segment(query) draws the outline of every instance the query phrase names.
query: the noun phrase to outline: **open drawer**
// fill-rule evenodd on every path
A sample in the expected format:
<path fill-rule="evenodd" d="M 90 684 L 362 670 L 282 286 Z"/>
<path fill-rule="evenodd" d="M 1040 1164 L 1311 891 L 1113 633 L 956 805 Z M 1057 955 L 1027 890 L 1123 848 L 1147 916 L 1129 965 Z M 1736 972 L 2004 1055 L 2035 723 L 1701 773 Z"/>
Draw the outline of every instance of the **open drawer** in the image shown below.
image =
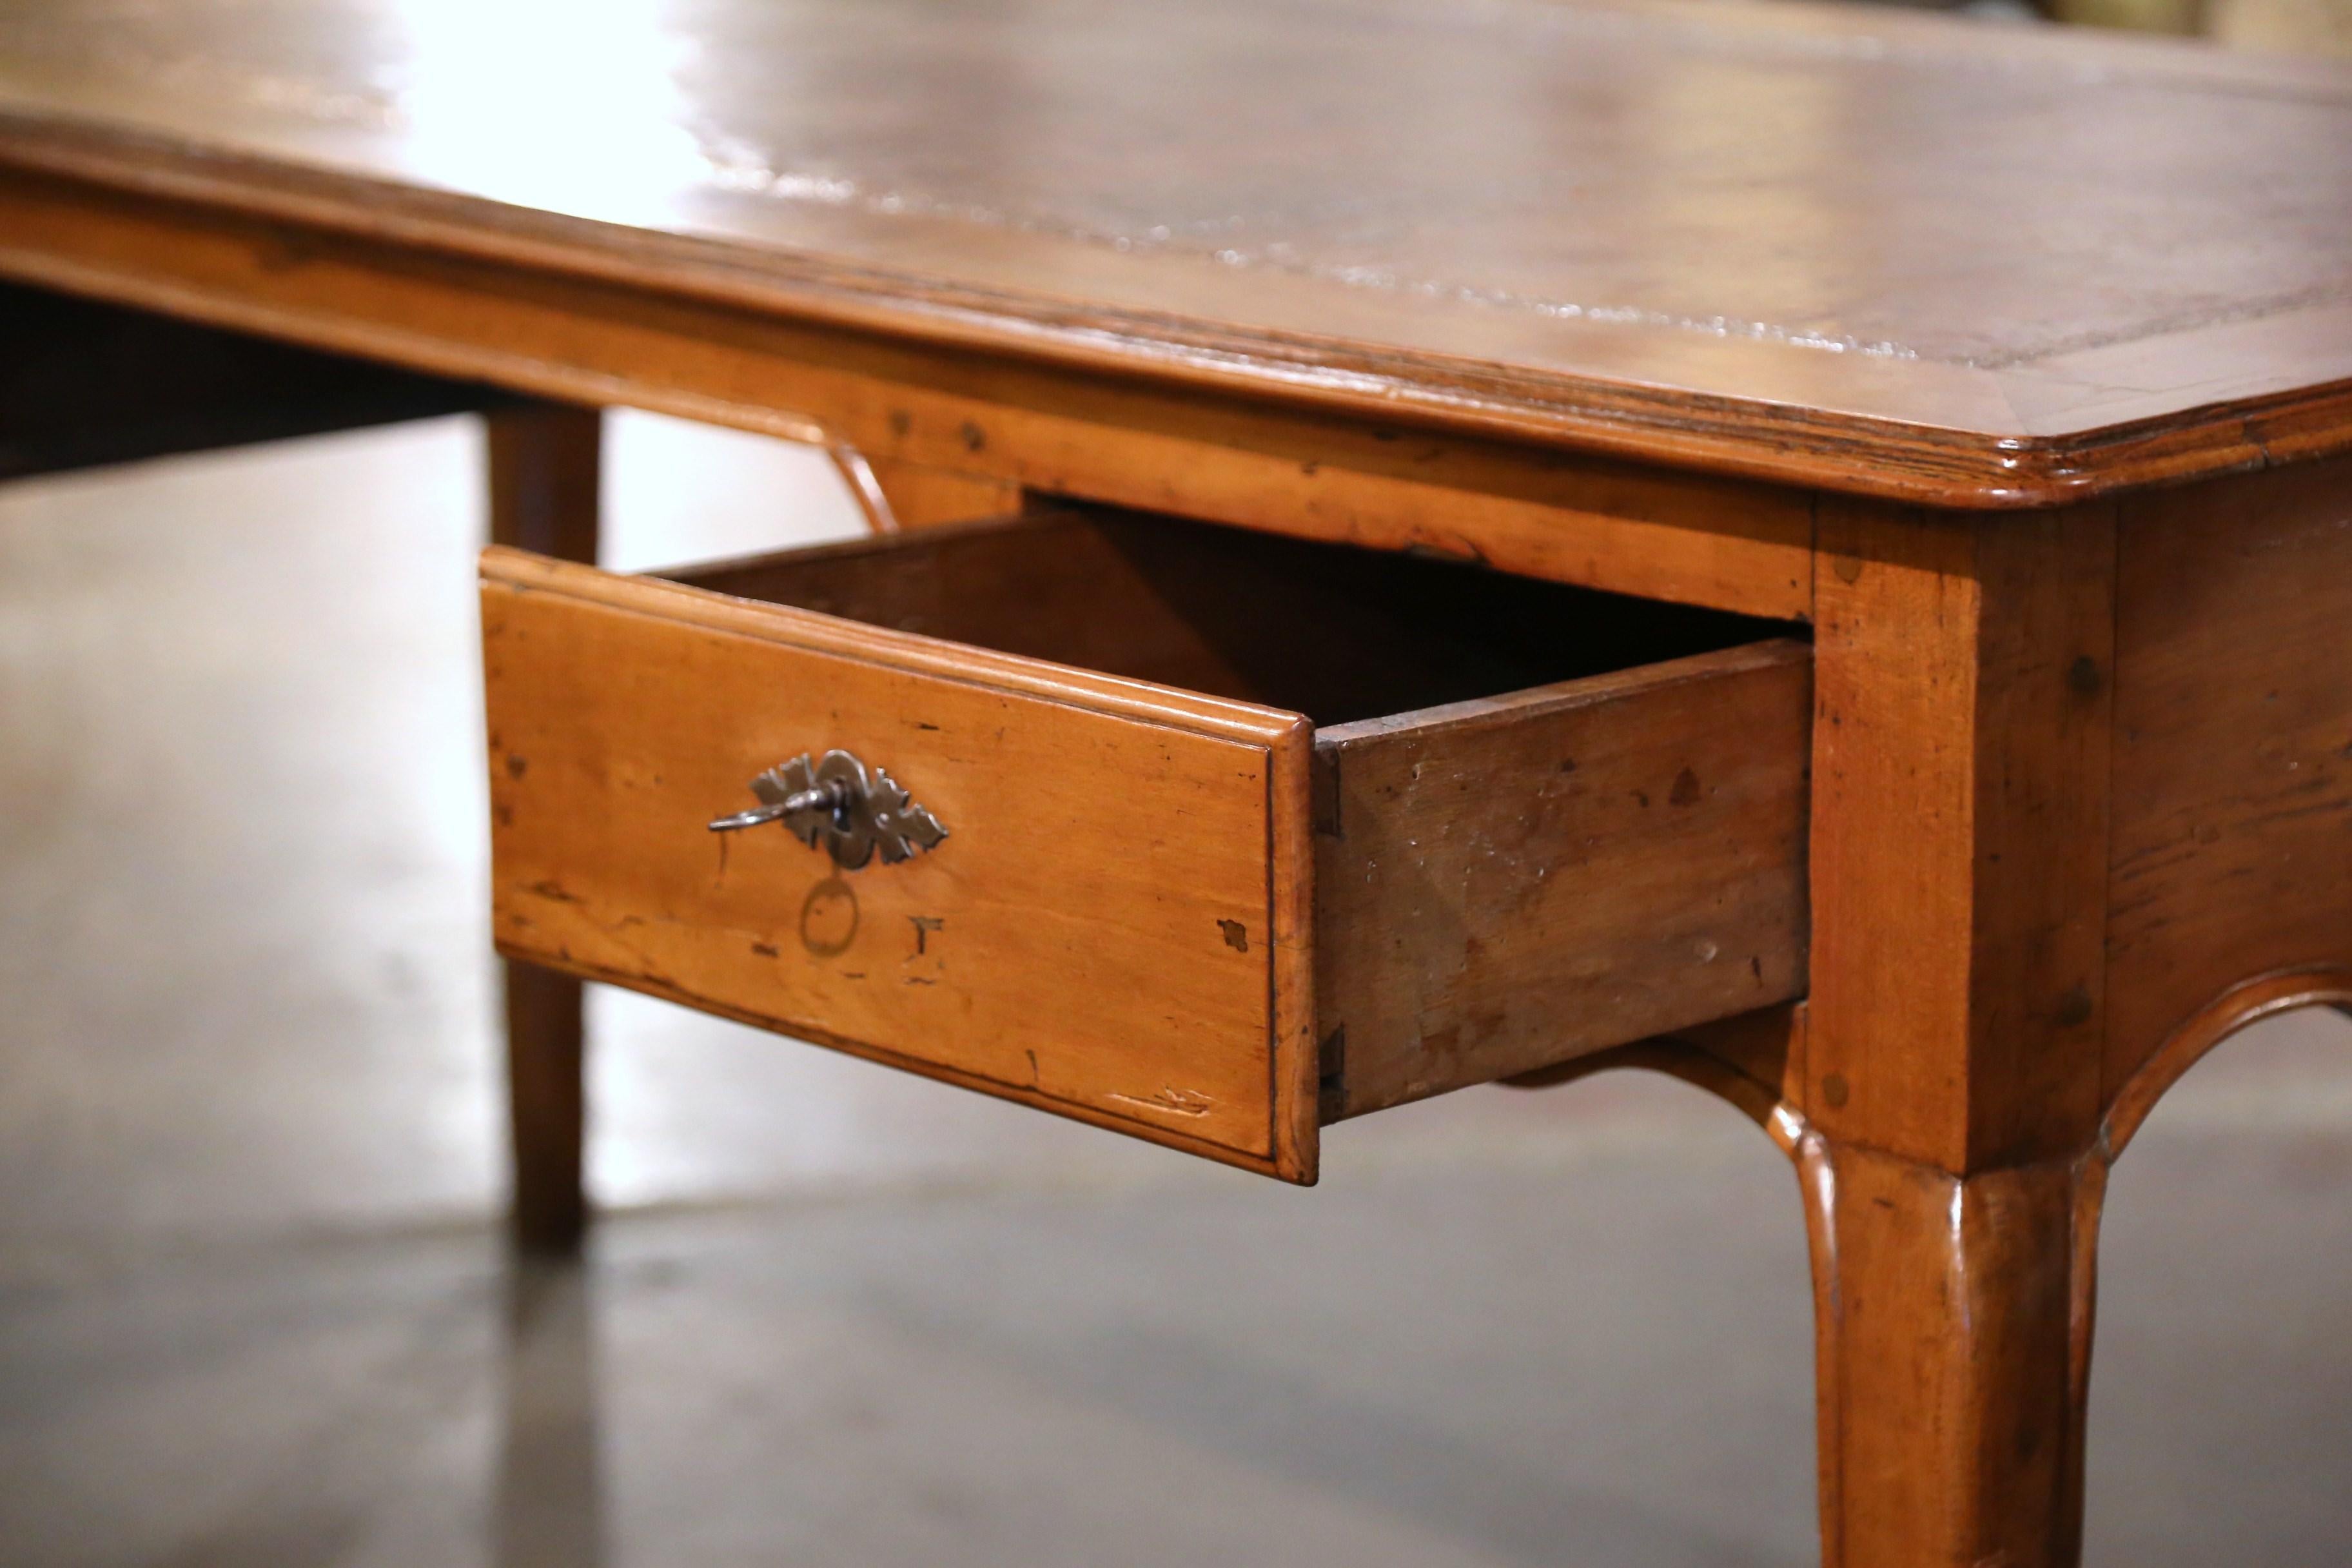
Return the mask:
<path fill-rule="evenodd" d="M 1075 509 L 705 567 L 674 580 L 624 576 L 494 547 L 482 561 L 498 946 L 509 956 L 625 985 L 1293 1181 L 1313 1180 L 1321 1123 L 1792 997 L 1802 990 L 1810 649 L 1772 624 L 1517 579 L 1468 567 L 1101 510 Z"/>

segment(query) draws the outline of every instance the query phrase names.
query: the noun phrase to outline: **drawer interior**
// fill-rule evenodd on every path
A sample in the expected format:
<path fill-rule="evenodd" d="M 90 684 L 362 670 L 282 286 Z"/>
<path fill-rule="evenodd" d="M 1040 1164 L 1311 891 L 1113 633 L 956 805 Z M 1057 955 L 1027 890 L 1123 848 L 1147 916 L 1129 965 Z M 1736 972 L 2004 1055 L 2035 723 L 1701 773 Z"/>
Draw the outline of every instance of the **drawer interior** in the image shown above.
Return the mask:
<path fill-rule="evenodd" d="M 1453 561 L 1326 544 L 1109 509 L 1058 508 L 1049 512 L 709 565 L 667 575 L 702 589 L 1301 713 L 1320 728 L 1589 677 L 1787 635 L 1782 623 L 1621 596 L 1492 572 Z"/>
<path fill-rule="evenodd" d="M 1796 997 L 1804 990 L 1811 651 L 1783 625 L 1517 578 L 1456 562 L 1356 550 L 1106 509 L 1061 505 L 1051 511 L 698 567 L 654 581 L 493 549 L 483 559 L 495 906 L 501 952 L 655 994 L 1291 1181 L 1314 1180 L 1320 1125 Z M 844 874 L 792 832 L 710 833 L 779 763 L 838 748 L 884 769 L 948 830 L 937 850 Z"/>

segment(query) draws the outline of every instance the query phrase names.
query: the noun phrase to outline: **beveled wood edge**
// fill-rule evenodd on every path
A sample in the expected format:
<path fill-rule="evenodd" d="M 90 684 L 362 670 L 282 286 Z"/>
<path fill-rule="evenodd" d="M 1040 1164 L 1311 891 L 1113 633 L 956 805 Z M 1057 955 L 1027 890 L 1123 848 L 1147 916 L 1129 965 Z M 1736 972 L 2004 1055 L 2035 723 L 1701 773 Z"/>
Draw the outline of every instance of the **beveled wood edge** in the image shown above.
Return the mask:
<path fill-rule="evenodd" d="M 1477 731 L 1576 709 L 1600 706 L 1633 696 L 1750 671 L 1812 662 L 1811 645 L 1795 637 L 1769 637 L 1741 645 L 1528 688 L 1491 697 L 1478 698 L 1319 728 L 1315 732 L 1316 751 L 1340 751 L 1351 744 L 1404 732 Z"/>
<path fill-rule="evenodd" d="M 1803 1110 L 1804 1054 L 1810 1005 L 1801 999 L 1614 1047 L 1495 1081 L 1510 1088 L 1540 1089 L 1567 1085 L 1603 1071 L 1637 1068 L 1674 1077 L 1721 1098 L 1766 1130 L 1791 1158 L 1803 1158 L 1801 1142 L 1814 1131 Z M 2318 963 L 2282 969 L 2233 984 L 2182 1022 L 2113 1096 L 2095 1138 L 2084 1150 L 2022 1163 L 2074 1163 L 2099 1173 L 2117 1161 L 2163 1098 L 2209 1054 L 2256 1023 L 2284 1013 L 2324 1005 L 2352 1015 L 2352 964 Z M 1872 1149 L 1867 1142 L 1843 1141 L 1847 1148 Z"/>
<path fill-rule="evenodd" d="M 1772 1134 L 1786 1151 L 1790 1145 L 1783 1131 L 1801 1121 L 1779 1097 L 1776 1087 L 1755 1079 L 1678 1036 L 1668 1036 L 1636 1041 L 1583 1056 L 1556 1066 L 1495 1080 L 1507 1087 L 1524 1089 L 1557 1088 L 1608 1070 L 1645 1069 L 1688 1083 L 1717 1097 Z"/>
<path fill-rule="evenodd" d="M 683 626 L 741 637 L 1042 700 L 1255 749 L 1265 757 L 1267 964 L 1268 1153 L 1261 1155 L 1040 1093 L 1007 1080 L 940 1067 L 812 1030 L 803 1024 L 720 1005 L 636 976 L 621 975 L 498 942 L 500 952 L 642 991 L 961 1085 L 1012 1098 L 1304 1185 L 1315 1183 L 1319 1166 L 1318 1061 L 1314 1027 L 1313 941 L 1313 833 L 1309 812 L 1312 726 L 1304 716 L 781 605 L 742 599 L 657 578 L 620 574 L 493 544 L 480 552 L 479 575 L 484 589 L 556 596 Z M 853 555 L 906 547 L 921 534 L 844 542 L 831 549 Z M 990 520 L 974 529 L 1017 525 L 1022 520 Z"/>
<path fill-rule="evenodd" d="M 2075 1158 L 2101 1166 L 2113 1165 L 2164 1098 L 2204 1058 L 2255 1023 L 2282 1014 L 2321 1005 L 2352 1013 L 2352 965 L 2322 964 L 2282 970 L 2233 984 L 2186 1020 L 2116 1092 L 2090 1149 Z M 1633 1042 L 1496 1081 L 1509 1088 L 1537 1089 L 1562 1086 L 1610 1069 L 1642 1068 L 1671 1076 L 1713 1093 L 1766 1129 L 1793 1157 L 1798 1136 L 1811 1131 L 1795 1097 L 1802 1072 L 1786 1070 L 1784 1062 L 1739 1061 L 1709 1040 L 1709 1026 Z M 1767 1026 L 1775 1016 L 1788 1015 L 1790 1064 L 1802 1047 L 1805 1003 L 1801 1000 L 1724 1021 L 1728 1024 Z"/>
<path fill-rule="evenodd" d="M 1189 1135 L 1179 1130 L 1118 1115 L 1082 1102 L 1056 1098 L 1023 1085 L 903 1055 L 796 1023 L 716 1002 L 630 972 L 610 970 L 515 945 L 500 935 L 494 943 L 502 957 L 653 996 L 770 1032 L 974 1091 L 1013 1101 L 1198 1156 L 1302 1185 L 1314 1185 L 1317 1175 L 1311 1143 L 1304 1165 L 1286 1162 L 1279 1143 L 1272 1158 Z"/>
<path fill-rule="evenodd" d="M 1564 1086 L 1601 1072 L 1629 1068 L 1653 1071 L 1688 1083 L 1723 1100 L 1767 1131 L 1786 1154 L 1797 1158 L 1799 1139 L 1809 1128 L 1801 1110 L 1804 1045 L 1809 1014 L 1806 1000 L 1799 998 L 1578 1057 L 1557 1064 L 1494 1080 L 1509 1089 L 1541 1089 Z"/>
<path fill-rule="evenodd" d="M 1303 715 L 908 632 L 876 626 L 798 607 L 743 599 L 655 577 L 618 574 L 491 544 L 479 555 L 480 580 L 524 592 L 551 594 L 669 622 L 887 666 L 963 685 L 981 685 L 1214 738 L 1267 748 L 1311 730 Z"/>
<path fill-rule="evenodd" d="M 1103 309 L 709 238 L 625 227 L 350 174 L 192 146 L 174 139 L 0 108 L 0 167 L 95 187 L 627 287 L 661 296 L 712 301 L 882 335 L 1477 435 L 1573 448 L 1649 463 L 1971 510 L 2019 510 L 2352 450 L 2352 378 L 2075 432 L 1971 431 L 1555 373 L 1497 370 L 1487 362 L 1269 330 L 1247 331 L 1150 311 Z M 2032 367 L 1973 371 L 2003 406 Z M 22 266 L 14 274 L 35 283 L 52 279 Z"/>
<path fill-rule="evenodd" d="M 1521 574 L 1788 620 L 1811 616 L 1813 495 L 1780 487 L 1468 437 L 1422 445 L 1387 422 L 1353 422 L 1311 409 L 1246 404 L 1191 389 L 922 345 L 496 263 L 396 247 L 50 179 L 0 175 L 0 268 L 58 289 L 334 351 L 430 368 L 579 405 L 623 405 L 801 440 L 814 420 L 877 458 L 956 468 L 981 468 L 1005 484 L 1299 537 L 1459 556 Z"/>
<path fill-rule="evenodd" d="M 1315 837 L 1312 815 L 1312 727 L 1303 719 L 1266 746 L 1268 905 L 1271 939 L 1268 963 L 1270 1110 L 1272 1114 L 1273 1173 L 1299 1184 L 1313 1184 L 1319 1173 L 1320 1058 L 1315 977 Z"/>
<path fill-rule="evenodd" d="M 2100 1127 L 2095 1147 L 2099 1158 L 2110 1163 L 2119 1156 L 2165 1095 L 2209 1053 L 2247 1026 L 2278 1014 L 2319 1005 L 2352 1010 L 2352 966 L 2325 963 L 2286 969 L 2249 979 L 2231 986 L 2185 1020 L 2123 1084 L 2112 1099 Z"/>

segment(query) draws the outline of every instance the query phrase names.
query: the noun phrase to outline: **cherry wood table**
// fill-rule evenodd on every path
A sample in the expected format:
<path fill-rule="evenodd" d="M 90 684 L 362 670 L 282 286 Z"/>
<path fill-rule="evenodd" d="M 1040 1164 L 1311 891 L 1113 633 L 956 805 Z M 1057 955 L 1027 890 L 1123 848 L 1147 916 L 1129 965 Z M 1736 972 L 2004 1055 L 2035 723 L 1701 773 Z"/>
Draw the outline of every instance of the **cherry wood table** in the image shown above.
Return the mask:
<path fill-rule="evenodd" d="M 2225 1035 L 2282 1007 L 2352 1002 L 2352 72 L 2169 47 L 1796 8 L 1226 0 L 1190 5 L 682 0 L 578 7 L 407 0 L 12 0 L 0 14 L 0 472 L 459 408 L 488 410 L 496 534 L 484 566 L 499 941 L 509 958 L 519 1224 L 531 1241 L 578 1234 L 579 975 L 613 980 L 1288 1180 L 1313 1180 L 1321 1124 L 1465 1085 L 1645 1065 L 1689 1078 L 1751 1112 L 1794 1160 L 1816 1263 L 1823 1552 L 1843 1568 L 2075 1561 L 2096 1229 L 2107 1169 L 2164 1090 Z M 594 570 L 596 408 L 620 404 L 831 443 L 885 530 L 874 542 L 646 579 Z"/>

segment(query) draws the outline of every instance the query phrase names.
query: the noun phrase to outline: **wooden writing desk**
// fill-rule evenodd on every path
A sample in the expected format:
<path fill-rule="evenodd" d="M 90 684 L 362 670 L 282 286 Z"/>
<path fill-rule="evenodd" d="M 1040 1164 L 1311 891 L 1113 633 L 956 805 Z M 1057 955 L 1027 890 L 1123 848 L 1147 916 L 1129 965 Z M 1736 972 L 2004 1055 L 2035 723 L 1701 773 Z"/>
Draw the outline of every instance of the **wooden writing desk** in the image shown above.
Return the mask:
<path fill-rule="evenodd" d="M 499 939 L 509 956 L 619 981 L 1285 1178 L 1312 1179 L 1319 1124 L 1461 1085 L 1644 1064 L 1687 1076 L 1753 1112 L 1796 1160 L 1816 1261 L 1824 1552 L 1845 1568 L 2066 1563 L 2076 1558 L 2095 1229 L 2106 1171 L 2159 1094 L 2224 1035 L 2279 1007 L 2352 1001 L 2352 73 L 2162 47 L 1807 10 L 1524 4 L 845 5 L 717 0 L 574 8 L 389 0 L 23 0 L 0 11 L 0 266 L 17 342 L 85 298 L 131 345 L 205 340 L 228 370 L 180 389 L 10 365 L 18 469 L 86 459 L 117 408 L 122 450 L 492 404 L 494 516 L 509 550 L 485 558 Z M 615 403 L 833 442 L 902 522 L 1024 510 L 1020 518 L 648 581 L 594 572 L 594 406 Z M 518 967 L 511 1000 L 521 1220 L 541 1240 L 577 1228 L 579 1067 L 574 983 Z M 712 834 L 758 771 L 838 747 L 887 772 L 946 830 L 850 868 L 826 847 L 885 792 L 794 775 L 787 823 Z"/>

